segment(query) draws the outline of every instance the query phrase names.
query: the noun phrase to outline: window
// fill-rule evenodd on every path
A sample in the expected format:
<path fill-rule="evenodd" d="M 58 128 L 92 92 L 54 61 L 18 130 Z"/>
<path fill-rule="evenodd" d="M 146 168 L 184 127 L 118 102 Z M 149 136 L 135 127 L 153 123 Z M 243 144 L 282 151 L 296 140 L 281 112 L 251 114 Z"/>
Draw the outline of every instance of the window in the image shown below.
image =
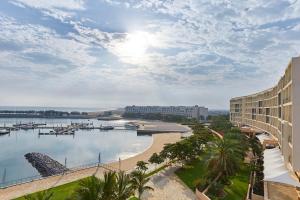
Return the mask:
<path fill-rule="evenodd" d="M 263 103 L 264 102 L 260 101 L 258 103 L 260 108 L 261 106 L 262 108 Z"/>
<path fill-rule="evenodd" d="M 266 115 L 270 115 L 270 108 L 266 108 Z"/>
<path fill-rule="evenodd" d="M 266 123 L 270 123 L 270 117 L 268 116 L 266 116 Z"/>
<path fill-rule="evenodd" d="M 281 103 L 281 93 L 279 93 L 278 96 L 278 105 L 282 104 Z"/>
<path fill-rule="evenodd" d="M 278 118 L 281 118 L 281 107 L 278 107 Z"/>

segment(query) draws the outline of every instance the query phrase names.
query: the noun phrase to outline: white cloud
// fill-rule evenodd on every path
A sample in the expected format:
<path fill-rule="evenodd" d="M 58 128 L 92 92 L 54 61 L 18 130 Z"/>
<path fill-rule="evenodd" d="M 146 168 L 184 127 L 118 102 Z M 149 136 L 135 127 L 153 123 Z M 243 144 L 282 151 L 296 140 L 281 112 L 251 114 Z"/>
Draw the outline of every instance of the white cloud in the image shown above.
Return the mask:
<path fill-rule="evenodd" d="M 272 86 L 279 78 L 291 57 L 300 55 L 300 1 L 276 0 L 254 0 L 240 1 L 218 0 L 206 0 L 202 1 L 194 0 L 185 1 L 179 0 L 162 1 L 158 0 L 101 0 L 107 3 L 113 6 L 146 16 L 139 30 L 122 31 L 111 29 L 107 30 L 98 24 L 99 20 L 98 16 L 93 17 L 86 15 L 81 16 L 82 12 L 89 13 L 88 1 L 61 1 L 13 0 L 13 4 L 39 9 L 43 14 L 60 20 L 64 24 L 71 25 L 72 31 L 62 36 L 45 25 L 23 24 L 13 20 L 0 19 L 0 27 L 4 27 L 0 32 L 0 39 L 11 44 L 16 43 L 23 47 L 18 53 L 1 54 L 0 56 L 8 58 L 16 58 L 13 65 L 22 62 L 41 73 L 46 71 L 54 76 L 58 72 L 49 69 L 60 68 L 64 66 L 51 63 L 42 64 L 48 69 L 40 69 L 39 64 L 32 61 L 30 55 L 41 52 L 70 63 L 72 70 L 64 75 L 69 84 L 65 88 L 80 87 L 71 79 L 79 79 L 82 87 L 96 88 L 88 90 L 93 92 L 109 88 L 120 93 L 134 93 L 128 89 L 136 87 L 138 92 L 143 90 L 154 93 L 154 99 L 164 98 L 161 91 L 173 88 L 175 94 L 185 94 L 189 92 L 178 89 L 178 85 L 185 86 L 194 92 L 204 88 L 210 88 L 211 92 L 205 93 L 212 96 L 214 86 L 218 92 L 228 96 L 242 94 Z M 99 48 L 111 57 L 107 60 L 90 49 Z M 139 39 L 141 37 L 135 32 L 141 32 L 154 39 L 149 40 Z M 228 94 L 220 90 L 221 86 L 228 90 Z M 114 20 L 118 19 L 118 13 L 114 13 Z M 121 20 L 127 21 L 125 13 Z M 193 96 L 192 91 L 187 96 Z M 167 87 L 160 87 L 165 83 Z M 224 105 L 227 100 L 222 99 Z M 255 84 L 249 86 L 249 82 Z"/>
<path fill-rule="evenodd" d="M 46 9 L 61 8 L 71 10 L 82 10 L 86 7 L 84 7 L 85 1 L 83 0 L 12 0 L 12 2 L 17 2 L 30 7 L 42 9 Z"/>

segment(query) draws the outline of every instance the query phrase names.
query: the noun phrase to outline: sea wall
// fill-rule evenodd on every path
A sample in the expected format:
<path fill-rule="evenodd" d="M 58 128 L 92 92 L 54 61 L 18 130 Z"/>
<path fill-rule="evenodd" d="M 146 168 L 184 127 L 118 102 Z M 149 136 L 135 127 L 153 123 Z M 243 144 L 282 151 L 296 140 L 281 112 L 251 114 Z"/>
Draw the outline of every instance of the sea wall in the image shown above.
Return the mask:
<path fill-rule="evenodd" d="M 63 165 L 57 161 L 48 156 L 44 154 L 33 152 L 32 153 L 28 153 L 24 155 L 25 157 L 32 166 L 37 169 L 41 176 L 45 177 L 63 173 L 63 172 L 68 171 L 68 168 L 67 168 Z"/>

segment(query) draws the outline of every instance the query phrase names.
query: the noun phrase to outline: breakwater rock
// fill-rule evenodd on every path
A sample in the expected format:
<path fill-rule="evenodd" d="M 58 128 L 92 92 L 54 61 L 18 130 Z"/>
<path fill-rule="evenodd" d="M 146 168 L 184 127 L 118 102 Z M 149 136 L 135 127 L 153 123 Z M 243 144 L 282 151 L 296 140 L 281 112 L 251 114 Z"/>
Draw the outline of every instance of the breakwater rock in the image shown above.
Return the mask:
<path fill-rule="evenodd" d="M 46 155 L 41 153 L 31 152 L 33 153 L 28 153 L 24 155 L 25 157 L 32 166 L 37 169 L 41 176 L 45 177 L 63 173 L 64 172 L 70 170 L 57 161 Z"/>

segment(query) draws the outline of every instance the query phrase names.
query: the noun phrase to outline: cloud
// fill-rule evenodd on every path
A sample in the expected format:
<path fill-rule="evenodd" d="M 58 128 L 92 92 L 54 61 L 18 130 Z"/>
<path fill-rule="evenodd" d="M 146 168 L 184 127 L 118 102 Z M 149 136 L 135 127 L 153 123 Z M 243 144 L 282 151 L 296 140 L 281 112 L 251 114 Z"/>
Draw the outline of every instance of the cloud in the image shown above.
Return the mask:
<path fill-rule="evenodd" d="M 12 0 L 11 2 L 15 3 L 17 5 L 24 5 L 35 8 L 42 9 L 51 9 L 55 8 L 71 10 L 83 10 L 84 8 L 84 0 L 62 0 L 64 1 L 58 0 L 53 0 L 49 1 L 45 0 Z"/>
<path fill-rule="evenodd" d="M 109 104 L 109 97 L 114 105 L 123 102 L 150 102 L 176 104 L 181 104 L 186 101 L 196 105 L 200 101 L 213 107 L 227 107 L 230 96 L 243 95 L 273 86 L 282 74 L 291 57 L 300 55 L 300 2 L 285 0 L 254 0 L 240 1 L 206 0 L 202 1 L 194 0 L 185 1 L 179 0 L 162 1 L 156 0 L 100 0 L 88 1 L 74 0 L 60 1 L 10 0 L 12 4 L 23 9 L 25 16 L 27 8 L 33 9 L 39 12 L 42 20 L 37 23 L 32 19 L 25 22 L 5 15 L 0 15 L 0 44 L 1 54 L 0 71 L 15 73 L 21 75 L 28 71 L 35 80 L 45 76 L 49 79 L 43 86 L 51 93 L 75 97 L 79 88 L 86 97 L 81 97 L 84 101 L 95 104 L 97 98 Z M 220 100 L 210 101 L 201 95 L 211 96 Z M 110 28 L 118 23 L 127 28 Z M 139 26 L 132 26 L 140 20 L 144 23 Z M 49 18 L 55 19 L 54 24 L 49 25 Z M 65 26 L 70 27 L 62 32 L 58 29 Z M 152 93 L 149 99 L 141 96 Z M 96 93 L 105 93 L 105 98 Z M 189 98 L 175 98 L 184 95 Z M 101 15 L 96 11 L 101 8 Z M 166 97 L 171 90 L 170 98 Z M 95 100 L 88 100 L 92 96 Z"/>

